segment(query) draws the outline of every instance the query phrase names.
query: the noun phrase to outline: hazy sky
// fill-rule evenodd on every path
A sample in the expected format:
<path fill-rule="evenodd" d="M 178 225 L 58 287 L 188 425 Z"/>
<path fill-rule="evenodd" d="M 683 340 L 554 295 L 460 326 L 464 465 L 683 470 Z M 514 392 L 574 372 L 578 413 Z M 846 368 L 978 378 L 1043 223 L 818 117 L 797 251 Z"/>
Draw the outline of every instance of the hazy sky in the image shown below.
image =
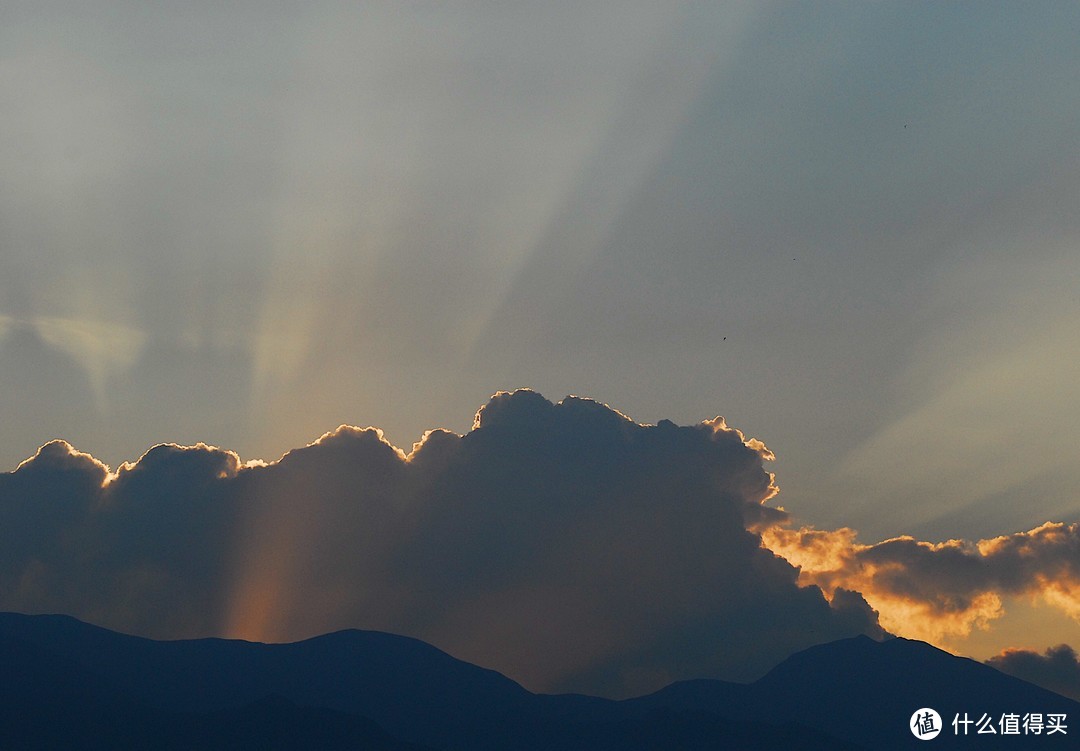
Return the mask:
<path fill-rule="evenodd" d="M 530 386 L 553 400 L 572 393 L 599 399 L 640 421 L 691 424 L 718 415 L 775 451 L 779 503 L 800 522 L 824 529 L 852 526 L 865 544 L 906 533 L 928 541 L 984 538 L 1080 519 L 1080 76 L 1080 6 L 1074 3 L 697 3 L 672 1 L 504 3 L 59 2 L 7 0 L 0 8 L 0 461 L 8 469 L 59 437 L 114 467 L 163 442 L 214 444 L 269 461 L 343 423 L 378 426 L 405 451 L 430 427 L 467 432 L 476 410 L 496 390 Z"/>

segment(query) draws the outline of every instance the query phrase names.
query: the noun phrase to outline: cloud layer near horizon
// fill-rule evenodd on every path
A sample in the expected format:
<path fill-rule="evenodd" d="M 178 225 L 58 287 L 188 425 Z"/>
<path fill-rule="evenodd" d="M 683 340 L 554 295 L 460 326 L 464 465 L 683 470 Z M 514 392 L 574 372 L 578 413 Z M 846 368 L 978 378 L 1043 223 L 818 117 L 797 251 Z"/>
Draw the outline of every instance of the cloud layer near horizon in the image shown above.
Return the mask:
<path fill-rule="evenodd" d="M 992 621 L 1004 615 L 1003 600 L 1011 595 L 1041 599 L 1080 623 L 1080 525 L 1048 522 L 1028 531 L 971 542 L 957 539 L 935 544 L 904 536 L 869 545 L 858 543 L 855 531 L 849 528 L 825 531 L 806 527 L 796 530 L 779 526 L 772 526 L 763 533 L 765 545 L 800 568 L 800 582 L 819 586 L 827 593 L 838 587 L 856 590 L 880 613 L 882 625 L 892 632 L 941 644 L 951 637 L 966 636 L 975 628 L 987 629 Z"/>
<path fill-rule="evenodd" d="M 570 397 L 557 404 L 525 390 L 493 396 L 465 436 L 433 430 L 406 455 L 386 442 L 378 430 L 343 426 L 272 464 L 244 464 L 235 453 L 206 446 L 160 445 L 114 471 L 61 441 L 49 443 L 14 472 L 0 475 L 0 608 L 34 612 L 59 611 L 122 630 L 158 637 L 221 635 L 285 641 L 352 626 L 416 635 L 468 660 L 500 670 L 534 688 L 627 695 L 695 676 L 750 679 L 798 648 L 859 633 L 881 634 L 875 615 L 858 595 L 832 587 L 828 600 L 816 586 L 799 586 L 797 570 L 762 546 L 756 530 L 786 522 L 787 514 L 764 504 L 777 490 L 764 465 L 769 449 L 716 419 L 691 427 L 641 425 L 595 401 Z"/>
<path fill-rule="evenodd" d="M 1023 649 L 1006 649 L 1000 654 L 988 660 L 987 664 L 1003 672 L 1044 687 L 1074 699 L 1080 702 L 1080 658 L 1070 646 L 1062 644 L 1050 648 L 1043 654 Z"/>

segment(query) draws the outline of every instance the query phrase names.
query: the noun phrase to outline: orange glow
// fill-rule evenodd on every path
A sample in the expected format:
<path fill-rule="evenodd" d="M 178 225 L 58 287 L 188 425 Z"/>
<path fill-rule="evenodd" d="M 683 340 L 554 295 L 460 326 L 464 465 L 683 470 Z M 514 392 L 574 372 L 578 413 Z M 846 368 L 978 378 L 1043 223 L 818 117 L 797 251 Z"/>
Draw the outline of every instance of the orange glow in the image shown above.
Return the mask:
<path fill-rule="evenodd" d="M 252 521 L 236 542 L 237 555 L 233 563 L 234 579 L 224 618 L 226 636 L 257 641 L 277 641 L 296 636 L 298 623 L 304 620 L 305 610 L 299 607 L 300 601 L 309 604 L 321 594 L 312 590 L 311 551 L 317 550 L 321 538 L 334 522 L 332 516 L 318 516 L 305 501 L 309 494 L 318 494 L 318 488 L 286 482 L 275 486 L 257 499 L 250 511 Z M 334 441 L 375 440 L 387 446 L 401 463 L 407 460 L 404 451 L 389 443 L 380 429 L 342 425 L 302 448 L 289 453 L 302 452 Z M 278 464 L 287 458 L 288 454 L 272 464 Z M 330 586 L 320 581 L 320 587 Z"/>
<path fill-rule="evenodd" d="M 824 531 L 805 528 L 794 530 L 772 526 L 762 532 L 763 543 L 768 549 L 786 559 L 800 570 L 800 582 L 820 585 L 827 580 L 829 574 L 842 571 L 850 565 L 852 551 L 856 549 L 855 538 L 857 533 L 853 529 L 843 528 L 832 531 Z"/>
<path fill-rule="evenodd" d="M 1050 580 L 1041 578 L 1041 595 L 1046 602 L 1064 612 L 1073 619 L 1080 623 L 1080 582 L 1065 580 Z"/>
<path fill-rule="evenodd" d="M 1007 598 L 1016 606 L 1020 596 L 1043 601 L 1080 622 L 1080 582 L 1073 562 L 1078 526 L 1049 522 L 1027 532 L 983 540 L 973 544 L 958 539 L 934 544 L 903 536 L 872 545 L 858 544 L 855 531 L 848 528 L 833 530 L 770 528 L 762 532 L 763 545 L 799 569 L 799 584 L 820 586 L 830 599 L 838 587 L 860 592 L 879 615 L 882 626 L 897 635 L 920 639 L 942 646 L 958 638 L 967 639 L 975 630 L 986 631 L 1005 614 L 1003 600 Z"/>
<path fill-rule="evenodd" d="M 974 629 L 987 630 L 991 622 L 1005 614 L 1000 596 L 992 591 L 975 592 L 967 599 L 950 598 L 942 594 L 921 599 L 899 593 L 882 584 L 879 578 L 891 581 L 904 576 L 903 564 L 891 562 L 877 564 L 858 559 L 858 554 L 874 547 L 856 543 L 856 532 L 849 528 L 827 531 L 804 528 L 798 530 L 771 528 L 762 533 L 763 544 L 774 553 L 786 559 L 799 569 L 799 584 L 818 585 L 830 600 L 838 587 L 859 592 L 878 613 L 881 625 L 892 633 L 942 646 L 951 637 L 967 637 Z M 936 545 L 914 541 L 910 538 L 896 538 L 933 551 L 954 548 L 963 543 L 952 541 Z"/>
<path fill-rule="evenodd" d="M 226 607 L 224 622 L 225 637 L 257 641 L 277 641 L 285 634 L 285 621 L 293 605 L 293 576 L 302 563 L 300 553 L 313 535 L 310 525 L 292 504 L 271 499 L 261 508 L 252 510 L 254 521 L 237 542 L 238 554 L 234 569 L 237 573 Z"/>
<path fill-rule="evenodd" d="M 253 566 L 250 576 L 246 577 L 235 589 L 232 600 L 229 605 L 225 623 L 224 636 L 228 638 L 267 642 L 276 641 L 281 630 L 273 625 L 280 620 L 280 614 L 288 601 L 283 580 L 277 577 L 281 572 L 268 569 L 259 570 L 258 566 Z"/>

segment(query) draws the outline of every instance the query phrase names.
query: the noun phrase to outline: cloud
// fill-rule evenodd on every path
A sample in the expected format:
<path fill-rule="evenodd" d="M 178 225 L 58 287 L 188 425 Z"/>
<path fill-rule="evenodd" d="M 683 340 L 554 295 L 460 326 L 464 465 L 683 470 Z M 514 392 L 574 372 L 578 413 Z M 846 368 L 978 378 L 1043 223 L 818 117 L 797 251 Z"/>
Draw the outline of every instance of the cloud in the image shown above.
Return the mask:
<path fill-rule="evenodd" d="M 24 457 L 36 447 L 59 434 L 91 435 L 98 420 L 95 408 L 96 399 L 92 380 L 74 357 L 46 341 L 39 328 L 31 322 L 9 317 L 5 321 L 6 332 L 0 342 L 0 380 L 6 387 L 0 391 L 0 412 L 4 417 L 0 424 L 0 453 Z"/>
<path fill-rule="evenodd" d="M 3 608 L 36 612 L 68 612 L 95 622 L 124 627 L 134 632 L 170 636 L 212 632 L 223 592 L 216 582 L 225 560 L 235 516 L 224 479 L 235 475 L 240 461 L 234 454 L 205 446 L 185 447 L 162 445 L 149 450 L 136 464 L 123 464 L 114 474 L 102 463 L 62 441 L 52 441 L 10 474 L 0 475 L 0 522 L 3 526 L 3 552 L 0 556 L 0 585 L 4 589 Z"/>
<path fill-rule="evenodd" d="M 1050 648 L 1043 654 L 1024 649 L 1007 649 L 985 662 L 1000 671 L 1080 701 L 1080 659 L 1074 649 L 1065 643 Z"/>
<path fill-rule="evenodd" d="M 506 672 L 532 688 L 628 695 L 694 676 L 753 678 L 795 649 L 861 632 L 882 636 L 875 614 L 859 595 L 834 586 L 828 600 L 816 586 L 799 586 L 795 568 L 763 547 L 755 530 L 786 522 L 787 514 L 765 504 L 777 491 L 764 465 L 769 449 L 716 419 L 685 428 L 672 423 L 641 425 L 603 404 L 571 396 L 556 404 L 529 390 L 493 396 L 466 435 L 431 430 L 407 455 L 388 443 L 377 429 L 344 426 L 270 464 L 244 464 L 235 453 L 212 447 L 161 445 L 114 471 L 63 442 L 51 442 L 0 482 L 0 608 L 65 612 L 116 628 L 159 637 L 221 635 L 284 641 L 344 627 L 382 629 L 421 637 L 465 659 Z"/>
<path fill-rule="evenodd" d="M 951 636 L 967 636 L 973 628 L 987 628 L 990 622 L 1004 614 L 1002 599 L 1010 594 L 1041 598 L 1080 622 L 1080 525 L 1049 522 L 1029 531 L 972 542 L 959 540 L 931 543 L 904 536 L 869 545 L 857 543 L 855 531 L 847 528 L 829 531 L 806 528 L 795 530 L 777 526 L 764 530 L 765 545 L 800 568 L 800 582 L 817 584 L 827 592 L 838 586 L 858 590 L 880 614 L 882 625 L 891 632 L 939 643 Z"/>
<path fill-rule="evenodd" d="M 83 367 L 94 386 L 96 393 L 103 399 L 105 384 L 112 372 L 125 370 L 134 364 L 144 343 L 145 334 L 126 325 L 57 317 L 43 317 L 33 322 L 44 341 L 69 355 Z"/>

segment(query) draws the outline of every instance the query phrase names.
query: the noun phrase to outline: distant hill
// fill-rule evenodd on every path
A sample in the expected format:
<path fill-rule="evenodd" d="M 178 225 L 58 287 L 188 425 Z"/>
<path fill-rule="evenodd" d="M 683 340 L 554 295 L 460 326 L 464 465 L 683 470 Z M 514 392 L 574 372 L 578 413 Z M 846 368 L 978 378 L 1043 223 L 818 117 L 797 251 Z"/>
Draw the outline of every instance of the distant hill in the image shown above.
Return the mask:
<path fill-rule="evenodd" d="M 82 749 L 367 749 L 448 751 L 618 749 L 880 749 L 924 747 L 907 729 L 911 713 L 923 706 L 935 707 L 947 725 L 958 711 L 977 721 L 982 713 L 1065 713 L 1071 725 L 1066 736 L 997 737 L 1001 748 L 1075 748 L 1080 737 L 1080 704 L 922 643 L 898 639 L 880 643 L 861 637 L 815 647 L 794 655 L 757 682 L 748 685 L 706 680 L 677 683 L 651 695 L 619 702 L 594 697 L 536 695 L 498 673 L 465 663 L 419 640 L 377 632 L 344 631 L 293 644 L 262 644 L 214 639 L 160 642 L 114 633 L 64 616 L 0 615 L 0 747 L 7 749 L 77 748 Z M 950 724 L 931 748 L 995 748 L 994 738 L 983 735 L 955 738 Z"/>
<path fill-rule="evenodd" d="M 711 711 L 756 722 L 776 718 L 829 733 L 858 745 L 876 749 L 933 748 L 1062 748 L 1080 748 L 1080 704 L 969 659 L 958 657 L 919 641 L 896 638 L 880 642 L 861 636 L 809 648 L 788 658 L 760 680 L 745 686 L 713 681 L 679 682 L 647 697 L 629 701 L 635 705 Z M 1005 736 L 1000 734 L 1001 715 L 1029 713 L 1065 713 L 1071 726 L 1065 734 Z M 944 731 L 929 745 L 905 730 L 915 710 L 925 707 L 934 708 L 943 718 Z M 956 735 L 951 721 L 965 716 L 976 723 L 986 714 L 999 734 L 978 734 L 976 724 L 968 725 L 968 736 Z"/>
<path fill-rule="evenodd" d="M 97 673 L 84 667 L 78 661 L 49 652 L 47 646 L 6 636 L 0 639 L 0 747 L 6 750 L 69 749 L 115 751 L 199 749 L 205 751 L 263 751 L 306 748 L 339 751 L 361 748 L 373 751 L 422 751 L 422 747 L 395 740 L 371 720 L 329 709 L 300 707 L 281 697 L 269 695 L 251 703 L 199 713 L 179 711 L 145 702 L 141 696 L 122 690 L 106 671 Z"/>

